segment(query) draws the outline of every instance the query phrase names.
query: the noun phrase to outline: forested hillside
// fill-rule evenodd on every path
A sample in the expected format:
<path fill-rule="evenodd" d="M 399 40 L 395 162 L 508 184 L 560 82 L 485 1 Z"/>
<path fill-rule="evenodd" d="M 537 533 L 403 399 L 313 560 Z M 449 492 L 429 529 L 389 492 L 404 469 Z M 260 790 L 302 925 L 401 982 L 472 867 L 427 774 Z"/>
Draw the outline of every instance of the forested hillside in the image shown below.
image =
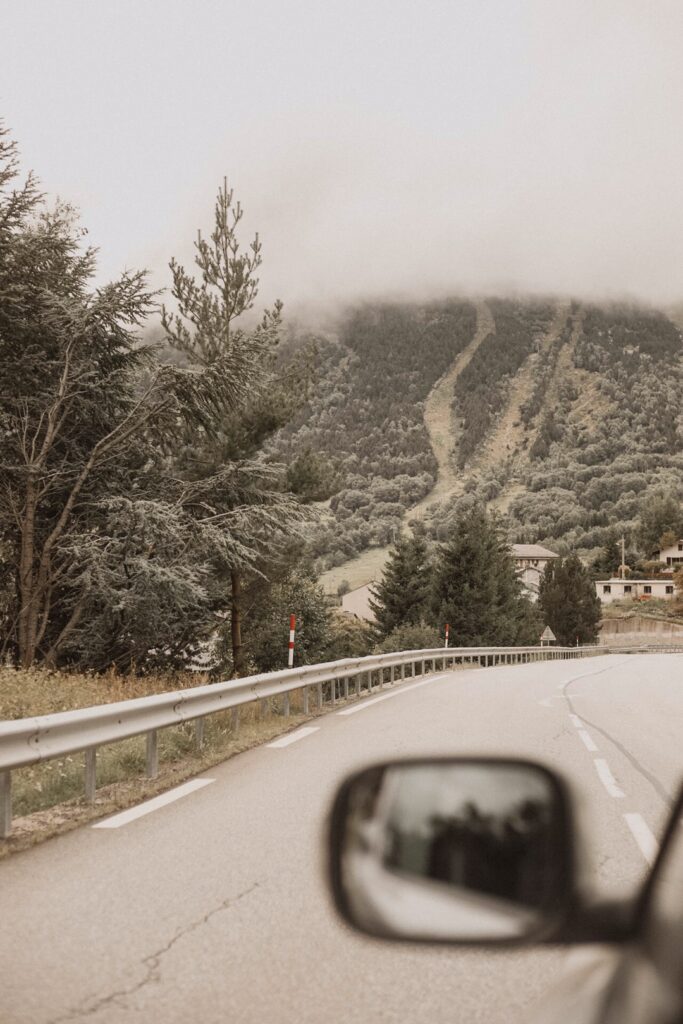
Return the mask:
<path fill-rule="evenodd" d="M 280 433 L 270 453 L 299 470 L 303 479 L 307 465 L 322 453 L 328 460 L 328 472 L 323 474 L 333 491 L 328 520 L 314 531 L 311 547 L 322 568 L 341 563 L 369 546 L 388 544 L 402 521 L 406 511 L 433 488 L 437 468 L 423 420 L 424 402 L 432 388 L 473 336 L 476 318 L 474 307 L 468 302 L 454 301 L 415 307 L 392 305 L 366 306 L 348 313 L 339 325 L 336 337 L 316 336 L 317 355 L 316 380 L 310 401 L 293 422 Z"/>
<path fill-rule="evenodd" d="M 553 332 L 547 333 L 559 306 L 554 301 L 495 299 L 486 300 L 495 324 L 454 384 L 452 412 L 453 462 L 458 483 L 448 500 L 427 510 L 425 525 L 429 535 L 442 537 L 452 517 L 474 502 L 485 502 L 504 514 L 511 541 L 548 543 L 561 550 L 595 551 L 614 530 L 633 532 L 640 513 L 656 491 L 683 492 L 683 381 L 681 332 L 662 312 L 626 305 L 596 306 L 573 302 Z M 336 336 L 318 337 L 318 377 L 308 405 L 277 439 L 274 451 L 288 460 L 315 452 L 333 463 L 336 479 L 327 473 L 332 492 L 327 522 L 314 530 L 310 545 L 320 570 L 342 564 L 366 548 L 386 545 L 406 521 L 405 512 L 432 490 L 437 469 L 422 416 L 429 391 L 472 337 L 476 327 L 474 307 L 464 301 L 427 306 L 366 306 L 345 316 Z M 514 444 L 495 448 L 497 425 L 516 408 Z"/>

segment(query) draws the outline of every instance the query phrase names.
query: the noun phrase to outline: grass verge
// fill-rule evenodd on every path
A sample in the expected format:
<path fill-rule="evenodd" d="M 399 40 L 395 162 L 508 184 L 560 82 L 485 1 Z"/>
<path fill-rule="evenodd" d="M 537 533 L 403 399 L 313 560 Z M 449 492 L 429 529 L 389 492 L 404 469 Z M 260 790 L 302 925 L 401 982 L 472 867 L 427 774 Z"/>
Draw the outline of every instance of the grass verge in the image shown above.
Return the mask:
<path fill-rule="evenodd" d="M 84 801 L 84 754 L 77 754 L 16 770 L 12 773 L 13 825 L 9 839 L 0 842 L 0 858 L 97 818 L 134 805 L 257 745 L 292 729 L 315 716 L 302 714 L 300 693 L 292 693 L 290 717 L 283 716 L 277 697 L 239 708 L 239 726 L 230 710 L 206 718 L 202 750 L 196 748 L 194 723 L 185 723 L 159 731 L 159 773 L 153 780 L 145 777 L 145 736 L 141 736 L 99 748 L 97 762 L 97 791 L 94 805 Z M 195 676 L 124 678 L 114 676 L 102 677 L 0 669 L 0 717 L 14 719 L 69 710 L 203 684 L 205 680 Z"/>

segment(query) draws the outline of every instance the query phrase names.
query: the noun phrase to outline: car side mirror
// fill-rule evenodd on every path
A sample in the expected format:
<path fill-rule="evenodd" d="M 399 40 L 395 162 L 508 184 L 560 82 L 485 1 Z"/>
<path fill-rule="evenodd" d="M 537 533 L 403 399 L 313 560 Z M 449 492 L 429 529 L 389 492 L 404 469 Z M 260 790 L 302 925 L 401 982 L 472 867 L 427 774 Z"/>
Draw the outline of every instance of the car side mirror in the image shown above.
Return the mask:
<path fill-rule="evenodd" d="M 452 758 L 381 763 L 353 775 L 342 786 L 333 805 L 330 830 L 330 865 L 332 888 L 338 910 L 353 927 L 374 936 L 403 940 L 460 943 L 516 943 L 546 940 L 561 926 L 571 906 L 574 887 L 573 840 L 569 800 L 563 782 L 545 767 L 526 761 L 480 758 Z"/>

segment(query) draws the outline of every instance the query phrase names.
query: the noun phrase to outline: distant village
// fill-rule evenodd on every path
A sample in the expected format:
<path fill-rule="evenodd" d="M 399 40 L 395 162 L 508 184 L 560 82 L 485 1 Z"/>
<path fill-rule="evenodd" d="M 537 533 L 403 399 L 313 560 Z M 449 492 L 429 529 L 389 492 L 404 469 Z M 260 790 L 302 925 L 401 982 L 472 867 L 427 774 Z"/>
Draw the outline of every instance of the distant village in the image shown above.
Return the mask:
<path fill-rule="evenodd" d="M 636 579 L 629 575 L 627 566 L 620 576 L 595 581 L 596 594 L 603 605 L 607 605 L 620 600 L 629 599 L 645 602 L 654 598 L 668 600 L 673 599 L 675 592 L 673 574 L 683 563 L 683 538 L 652 553 L 652 562 L 661 563 L 656 575 L 648 579 Z M 512 544 L 511 549 L 518 575 L 530 600 L 537 601 L 541 578 L 549 561 L 560 557 L 557 553 L 537 544 Z M 375 621 L 370 602 L 375 580 L 348 592 L 342 596 L 342 611 L 369 622 Z"/>

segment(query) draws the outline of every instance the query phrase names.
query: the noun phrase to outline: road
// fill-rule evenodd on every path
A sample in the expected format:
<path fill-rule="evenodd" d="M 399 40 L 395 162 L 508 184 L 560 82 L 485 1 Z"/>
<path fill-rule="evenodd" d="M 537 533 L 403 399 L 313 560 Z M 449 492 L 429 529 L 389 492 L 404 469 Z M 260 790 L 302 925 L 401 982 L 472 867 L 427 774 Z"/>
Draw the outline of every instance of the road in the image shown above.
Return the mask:
<path fill-rule="evenodd" d="M 110 828 L 85 827 L 0 863 L 0 961 L 3 975 L 0 1015 L 3 1024 L 56 1024 L 62 1022 L 250 1022 L 410 1022 L 414 1024 L 512 1024 L 525 1020 L 528 1008 L 563 970 L 567 953 L 557 949 L 488 952 L 383 944 L 354 934 L 334 917 L 325 887 L 321 835 L 333 792 L 345 773 L 374 759 L 424 753 L 505 753 L 542 759 L 570 776 L 579 800 L 579 824 L 585 834 L 590 881 L 607 893 L 631 891 L 643 875 L 653 842 L 683 774 L 680 739 L 683 704 L 683 655 L 611 656 L 577 661 L 450 672 L 403 685 L 327 714 L 279 745 L 254 749 L 207 773 L 205 785 L 145 815 Z"/>

